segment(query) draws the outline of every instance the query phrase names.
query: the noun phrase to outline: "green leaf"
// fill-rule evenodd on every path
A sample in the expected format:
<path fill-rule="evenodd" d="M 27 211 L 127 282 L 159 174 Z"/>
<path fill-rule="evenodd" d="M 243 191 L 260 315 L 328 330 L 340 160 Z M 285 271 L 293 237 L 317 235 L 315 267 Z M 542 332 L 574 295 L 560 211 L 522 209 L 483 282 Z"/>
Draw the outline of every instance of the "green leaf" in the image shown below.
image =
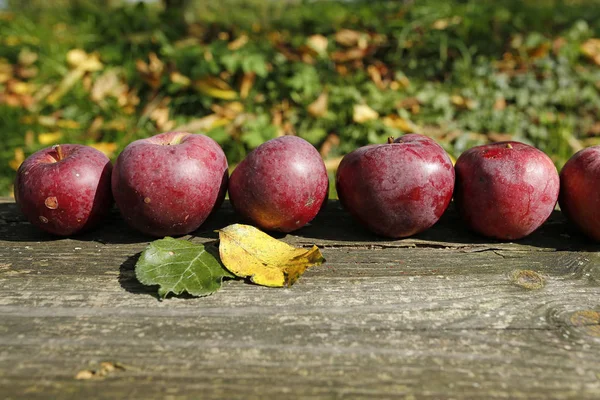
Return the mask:
<path fill-rule="evenodd" d="M 220 289 L 223 278 L 235 277 L 222 266 L 217 258 L 207 250 L 204 245 L 191 243 L 185 240 L 177 240 L 169 237 L 151 242 L 142 253 L 135 267 L 135 273 L 138 281 L 145 285 L 159 285 L 158 294 L 162 299 L 170 292 L 177 295 L 186 292 L 194 296 L 204 296 L 209 295 Z"/>

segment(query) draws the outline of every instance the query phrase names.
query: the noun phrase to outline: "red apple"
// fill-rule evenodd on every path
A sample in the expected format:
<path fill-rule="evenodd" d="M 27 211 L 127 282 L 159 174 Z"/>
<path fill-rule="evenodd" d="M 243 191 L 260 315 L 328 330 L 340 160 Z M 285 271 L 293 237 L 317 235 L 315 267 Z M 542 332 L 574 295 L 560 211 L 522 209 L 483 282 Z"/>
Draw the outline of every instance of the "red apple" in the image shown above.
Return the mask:
<path fill-rule="evenodd" d="M 570 221 L 574 223 L 580 230 L 596 241 L 600 241 L 600 188 L 600 146 L 593 146 L 580 151 L 570 158 L 561 171 L 560 176 L 560 187 L 559 203 L 562 211 Z"/>
<path fill-rule="evenodd" d="M 265 142 L 254 150 L 234 169 L 229 184 L 229 196 L 234 209 L 250 222 L 263 229 L 290 232 L 303 227 L 316 216 L 324 202 L 328 193 L 328 177 L 324 163 L 318 151 L 306 140 L 293 136 L 284 136 Z"/>
<path fill-rule="evenodd" d="M 430 138 L 417 134 L 408 134 L 397 139 L 392 143 L 372 145 L 359 148 L 345 156 L 339 166 L 336 177 L 336 186 L 340 201 L 345 209 L 358 221 L 376 234 L 396 238 L 411 236 L 427 229 L 437 222 L 450 203 L 454 186 L 454 171 L 451 160 L 443 148 Z"/>
<path fill-rule="evenodd" d="M 486 236 L 503 240 L 512 240 L 524 237 L 536 230 L 551 214 L 556 204 L 559 192 L 559 176 L 551 159 L 541 151 L 531 146 L 517 142 L 503 142 L 474 147 L 464 152 L 456 162 L 456 184 L 454 198 L 458 210 L 466 224 L 474 231 Z"/>
<path fill-rule="evenodd" d="M 74 144 L 64 144 L 42 149 L 28 157 L 18 169 L 15 184 L 15 199 L 23 213 L 32 224 L 52 234 L 67 236 L 92 228 L 106 216 L 112 204 L 110 184 L 112 166 L 109 159 L 101 152 L 89 146 Z"/>
<path fill-rule="evenodd" d="M 116 203 L 123 217 L 133 228 L 151 236 L 182 235 L 194 231 L 203 223 L 212 211 L 219 207 L 224 198 L 227 185 L 228 167 L 224 152 L 214 140 L 204 135 L 181 132 L 168 132 L 148 138 L 135 141 L 128 145 L 119 156 L 115 164 L 112 179 L 112 188 Z"/>

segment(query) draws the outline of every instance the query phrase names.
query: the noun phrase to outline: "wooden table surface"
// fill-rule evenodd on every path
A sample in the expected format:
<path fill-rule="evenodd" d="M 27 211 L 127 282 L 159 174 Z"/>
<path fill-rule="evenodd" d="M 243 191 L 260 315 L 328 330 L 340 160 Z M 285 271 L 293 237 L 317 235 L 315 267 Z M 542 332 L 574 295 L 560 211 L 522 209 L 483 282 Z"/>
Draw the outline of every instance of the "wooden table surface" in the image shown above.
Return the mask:
<path fill-rule="evenodd" d="M 191 398 L 214 399 L 362 398 L 441 399 L 479 398 L 536 399 L 600 399 L 600 248 L 570 229 L 558 212 L 535 234 L 517 243 L 500 243 L 470 235 L 450 209 L 437 226 L 415 238 L 393 241 L 375 237 L 356 225 L 333 200 L 312 225 L 282 239 L 297 246 L 320 245 L 327 262 L 308 271 L 294 286 L 281 289 L 267 288 L 229 280 L 220 291 L 206 298 L 172 297 L 159 302 L 154 289 L 141 286 L 134 277 L 134 263 L 149 239 L 129 229 L 115 211 L 101 228 L 72 239 L 56 239 L 37 230 L 25 221 L 10 198 L 0 199 L 0 397 L 9 399 L 34 398 Z M 215 229 L 237 221 L 228 203 L 188 240 L 203 242 L 215 240 Z M 90 379 L 74 379 L 86 376 L 86 369 L 98 373 Z"/>

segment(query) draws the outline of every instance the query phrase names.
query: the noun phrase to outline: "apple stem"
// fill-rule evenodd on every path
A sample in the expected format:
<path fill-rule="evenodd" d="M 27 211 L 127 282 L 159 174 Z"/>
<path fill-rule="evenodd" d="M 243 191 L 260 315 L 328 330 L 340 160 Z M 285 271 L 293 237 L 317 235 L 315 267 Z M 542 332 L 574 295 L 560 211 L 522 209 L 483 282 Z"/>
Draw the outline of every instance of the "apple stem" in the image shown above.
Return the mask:
<path fill-rule="evenodd" d="M 511 144 L 509 142 L 506 146 L 506 148 L 511 149 L 513 148 Z"/>
<path fill-rule="evenodd" d="M 52 149 L 56 152 L 57 156 L 57 161 L 61 161 L 64 157 L 63 151 L 61 146 L 57 144 L 57 145 L 52 146 Z"/>
<path fill-rule="evenodd" d="M 387 142 L 388 144 L 392 144 L 394 141 L 395 140 L 394 137 L 390 136 L 389 138 L 388 136 Z"/>

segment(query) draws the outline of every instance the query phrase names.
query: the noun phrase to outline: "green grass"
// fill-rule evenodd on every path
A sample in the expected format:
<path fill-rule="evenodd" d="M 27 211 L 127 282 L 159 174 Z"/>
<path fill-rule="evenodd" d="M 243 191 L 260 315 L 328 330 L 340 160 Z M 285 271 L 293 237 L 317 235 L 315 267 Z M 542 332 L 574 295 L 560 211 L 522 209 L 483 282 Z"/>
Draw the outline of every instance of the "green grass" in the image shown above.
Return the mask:
<path fill-rule="evenodd" d="M 215 138 L 224 149 L 231 164 L 236 164 L 254 147 L 279 134 L 297 134 L 321 149 L 327 159 L 335 159 L 360 146 L 415 130 L 433 136 L 455 157 L 472 145 L 509 138 L 533 144 L 550 155 L 559 168 L 576 149 L 600 142 L 600 68 L 581 48 L 590 39 L 600 37 L 600 8 L 597 1 L 458 1 L 427 0 L 408 3 L 393 1 L 365 2 L 265 2 L 257 0 L 224 0 L 217 2 L 192 1 L 187 9 L 163 11 L 157 6 L 139 5 L 108 9 L 93 2 L 78 1 L 61 8 L 26 7 L 0 16 L 0 77 L 8 72 L 9 79 L 0 79 L 0 141 L 5 144 L 0 151 L 0 194 L 8 194 L 15 171 L 8 165 L 19 148 L 27 155 L 46 145 L 47 133 L 58 134 L 63 142 L 116 144 L 113 157 L 130 141 L 182 125 Z M 57 101 L 48 100 L 74 68 L 67 63 L 67 52 L 79 48 L 99 59 L 102 67 L 79 76 Z M 356 105 L 367 105 L 379 116 L 357 124 L 352 113 Z M 310 112 L 312 103 L 325 91 L 327 95 L 327 110 L 316 115 Z M 140 73 L 140 60 L 146 63 L 156 54 L 155 75 Z M 93 95 L 94 90 L 113 79 L 112 94 Z M 327 47 L 315 52 L 309 44 L 319 44 L 313 34 L 327 38 Z M 340 39 L 342 29 L 349 29 L 347 43 Z M 217 113 L 212 122 L 197 119 Z M 212 87 L 217 76 L 222 87 Z M 246 97 L 240 94 L 245 83 Z"/>

